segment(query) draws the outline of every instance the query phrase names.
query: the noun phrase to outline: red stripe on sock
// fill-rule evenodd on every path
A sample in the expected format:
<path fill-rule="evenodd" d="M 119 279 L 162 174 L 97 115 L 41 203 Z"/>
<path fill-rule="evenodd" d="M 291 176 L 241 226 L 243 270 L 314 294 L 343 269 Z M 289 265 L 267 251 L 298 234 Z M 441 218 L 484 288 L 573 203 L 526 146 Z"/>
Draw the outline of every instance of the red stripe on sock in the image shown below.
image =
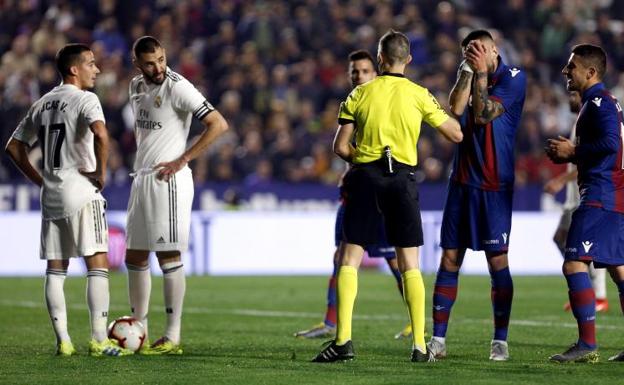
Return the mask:
<path fill-rule="evenodd" d="M 326 324 L 331 323 L 334 327 L 337 323 L 336 307 L 334 306 L 328 306 L 325 317 L 325 322 Z"/>
<path fill-rule="evenodd" d="M 579 339 L 587 344 L 592 345 L 596 345 L 595 330 L 595 321 L 588 321 L 586 322 L 578 323 L 579 335 Z"/>
<path fill-rule="evenodd" d="M 595 302 L 595 294 L 593 288 L 589 288 L 578 291 L 570 291 L 569 294 L 570 301 L 573 309 L 576 307 L 579 307 L 591 304 L 593 302 Z"/>
<path fill-rule="evenodd" d="M 509 288 L 492 288 L 491 291 L 491 299 L 497 303 L 504 302 L 510 302 L 513 297 L 513 289 Z"/>
<path fill-rule="evenodd" d="M 449 312 L 437 311 L 434 310 L 433 315 L 433 319 L 435 323 L 448 323 L 449 318 L 450 314 Z"/>
<path fill-rule="evenodd" d="M 457 287 L 455 286 L 438 286 L 436 285 L 434 289 L 434 295 L 442 295 L 453 300 L 455 300 L 457 295 Z"/>

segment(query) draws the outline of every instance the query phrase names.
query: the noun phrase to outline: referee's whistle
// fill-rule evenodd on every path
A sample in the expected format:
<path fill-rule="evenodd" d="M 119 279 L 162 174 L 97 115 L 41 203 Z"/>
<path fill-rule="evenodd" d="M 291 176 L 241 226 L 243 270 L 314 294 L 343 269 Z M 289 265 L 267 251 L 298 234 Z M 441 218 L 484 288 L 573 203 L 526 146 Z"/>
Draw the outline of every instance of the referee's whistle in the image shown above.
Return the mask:
<path fill-rule="evenodd" d="M 384 153 L 386 157 L 387 163 L 387 171 L 389 174 L 393 174 L 394 172 L 393 167 L 393 163 L 392 154 L 391 150 L 389 146 L 385 146 L 384 149 Z"/>

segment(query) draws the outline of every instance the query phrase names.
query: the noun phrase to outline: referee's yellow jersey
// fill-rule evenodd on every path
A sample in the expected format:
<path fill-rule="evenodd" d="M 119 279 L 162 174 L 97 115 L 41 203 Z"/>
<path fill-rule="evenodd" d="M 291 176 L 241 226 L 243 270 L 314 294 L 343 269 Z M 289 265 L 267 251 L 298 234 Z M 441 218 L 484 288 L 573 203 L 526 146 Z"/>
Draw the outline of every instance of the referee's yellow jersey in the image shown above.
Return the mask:
<path fill-rule="evenodd" d="M 356 131 L 356 151 L 352 163 L 368 163 L 382 158 L 384 146 L 390 146 L 393 158 L 402 163 L 413 166 L 417 165 L 417 144 L 423 120 L 433 127 L 438 127 L 449 118 L 435 98 L 427 89 L 414 83 L 400 74 L 384 74 L 355 88 L 341 105 L 339 115 L 339 121 L 342 125 L 353 121 Z"/>

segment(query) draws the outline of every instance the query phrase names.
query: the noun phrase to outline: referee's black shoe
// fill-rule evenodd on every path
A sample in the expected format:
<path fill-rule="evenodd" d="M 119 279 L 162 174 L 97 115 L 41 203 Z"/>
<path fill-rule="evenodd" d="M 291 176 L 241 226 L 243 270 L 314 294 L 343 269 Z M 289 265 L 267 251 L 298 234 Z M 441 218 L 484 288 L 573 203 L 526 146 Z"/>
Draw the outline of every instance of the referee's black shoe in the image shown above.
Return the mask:
<path fill-rule="evenodd" d="M 433 353 L 429 348 L 427 345 L 426 350 L 426 352 L 424 353 L 417 349 L 413 349 L 411 357 L 411 361 L 414 362 L 433 362 L 437 361 Z"/>
<path fill-rule="evenodd" d="M 328 341 L 327 345 L 311 362 L 323 363 L 327 363 L 339 361 L 348 361 L 354 359 L 355 355 L 352 342 L 351 340 L 347 341 L 344 345 L 336 345 L 336 340 L 331 340 L 333 341 Z"/>

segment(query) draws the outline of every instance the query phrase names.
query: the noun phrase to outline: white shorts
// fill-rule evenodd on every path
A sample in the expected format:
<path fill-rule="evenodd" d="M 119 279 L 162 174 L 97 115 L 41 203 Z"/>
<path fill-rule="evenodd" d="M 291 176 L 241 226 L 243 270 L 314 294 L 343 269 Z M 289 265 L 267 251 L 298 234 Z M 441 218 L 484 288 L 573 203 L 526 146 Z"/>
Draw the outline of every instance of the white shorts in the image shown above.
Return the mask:
<path fill-rule="evenodd" d="M 108 228 L 105 214 L 106 202 L 102 200 L 94 200 L 84 205 L 77 213 L 65 218 L 50 220 L 42 219 L 40 258 L 47 260 L 58 260 L 76 257 L 90 256 L 100 252 L 108 252 Z"/>
<path fill-rule="evenodd" d="M 190 230 L 191 214 L 194 189 L 191 170 L 186 166 L 167 181 L 158 180 L 156 172 L 140 173 L 134 177 L 132 185 L 128 207 L 127 230 L 127 248 L 134 250 L 165 251 L 178 251 L 182 253 L 187 250 Z"/>

